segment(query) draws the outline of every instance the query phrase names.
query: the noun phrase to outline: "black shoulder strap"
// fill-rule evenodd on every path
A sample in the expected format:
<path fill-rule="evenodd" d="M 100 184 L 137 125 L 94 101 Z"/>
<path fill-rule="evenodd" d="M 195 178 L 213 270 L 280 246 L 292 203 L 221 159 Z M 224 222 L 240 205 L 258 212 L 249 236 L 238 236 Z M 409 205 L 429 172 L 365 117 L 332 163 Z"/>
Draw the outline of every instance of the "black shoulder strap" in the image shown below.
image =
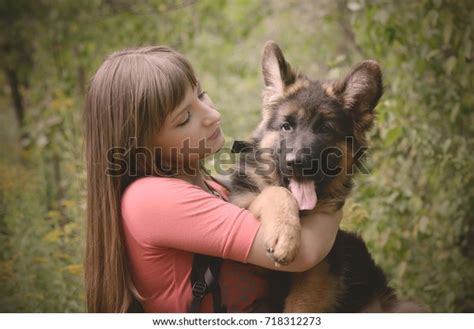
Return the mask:
<path fill-rule="evenodd" d="M 133 300 L 129 307 L 127 311 L 127 313 L 143 313 L 145 312 L 143 307 L 139 301 L 135 298 L 133 298 Z"/>
<path fill-rule="evenodd" d="M 191 303 L 188 307 L 188 312 L 192 313 L 196 313 L 200 312 L 200 308 L 204 297 L 207 293 L 212 292 L 213 296 L 213 305 L 214 313 L 222 313 L 226 312 L 226 306 L 221 304 L 221 295 L 218 280 L 222 258 L 199 254 L 194 254 L 192 270 L 190 278 L 192 289 L 192 299 Z"/>
<path fill-rule="evenodd" d="M 205 295 L 212 291 L 213 299 L 213 307 L 214 313 L 226 313 L 226 306 L 222 305 L 220 289 L 218 281 L 222 259 L 217 257 L 199 254 L 194 254 L 193 259 L 192 271 L 190 278 L 192 289 L 192 299 L 191 303 L 188 307 L 188 312 L 195 313 L 199 313 L 202 301 Z M 127 311 L 127 313 L 143 313 L 144 309 L 140 302 L 134 298 Z"/>

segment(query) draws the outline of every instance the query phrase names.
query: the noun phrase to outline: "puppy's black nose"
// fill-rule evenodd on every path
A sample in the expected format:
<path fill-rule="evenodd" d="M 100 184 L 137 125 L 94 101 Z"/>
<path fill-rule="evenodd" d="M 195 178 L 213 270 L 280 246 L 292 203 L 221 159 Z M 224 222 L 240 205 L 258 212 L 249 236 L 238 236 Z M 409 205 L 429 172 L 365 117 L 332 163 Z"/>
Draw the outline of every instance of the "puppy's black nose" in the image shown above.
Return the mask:
<path fill-rule="evenodd" d="M 295 155 L 291 153 L 286 155 L 286 165 L 289 167 L 293 167 L 295 165 L 296 159 Z"/>
<path fill-rule="evenodd" d="M 304 169 L 306 165 L 306 159 L 302 158 L 298 158 L 287 160 L 286 163 L 287 167 L 299 170 Z"/>

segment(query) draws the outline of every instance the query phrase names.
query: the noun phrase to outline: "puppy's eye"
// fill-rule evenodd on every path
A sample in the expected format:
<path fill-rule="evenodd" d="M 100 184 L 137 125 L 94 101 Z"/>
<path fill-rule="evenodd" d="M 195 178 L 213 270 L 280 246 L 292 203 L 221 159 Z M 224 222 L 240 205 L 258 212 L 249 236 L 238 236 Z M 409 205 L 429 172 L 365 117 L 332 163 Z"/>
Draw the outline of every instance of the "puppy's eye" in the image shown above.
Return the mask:
<path fill-rule="evenodd" d="M 330 132 L 330 128 L 328 127 L 329 126 L 323 125 L 319 127 L 318 132 L 323 134 L 328 133 Z"/>
<path fill-rule="evenodd" d="M 285 122 L 281 125 L 281 129 L 285 131 L 290 131 L 292 129 L 291 125 L 287 122 Z"/>

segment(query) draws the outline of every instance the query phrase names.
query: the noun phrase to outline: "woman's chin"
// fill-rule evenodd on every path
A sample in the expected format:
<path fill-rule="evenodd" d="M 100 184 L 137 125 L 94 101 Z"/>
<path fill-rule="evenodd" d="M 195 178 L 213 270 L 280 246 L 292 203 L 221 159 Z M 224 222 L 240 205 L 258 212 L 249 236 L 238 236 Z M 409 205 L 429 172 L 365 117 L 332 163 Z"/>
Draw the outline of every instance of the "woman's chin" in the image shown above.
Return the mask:
<path fill-rule="evenodd" d="M 210 147 L 212 151 L 211 154 L 212 155 L 216 153 L 224 146 L 225 142 L 225 138 L 223 133 L 221 132 L 215 139 L 208 141 Z"/>
<path fill-rule="evenodd" d="M 222 148 L 224 146 L 225 142 L 225 137 L 223 133 L 221 132 L 220 136 L 217 137 L 216 141 L 219 146 L 218 147 L 216 151 L 216 152 Z"/>

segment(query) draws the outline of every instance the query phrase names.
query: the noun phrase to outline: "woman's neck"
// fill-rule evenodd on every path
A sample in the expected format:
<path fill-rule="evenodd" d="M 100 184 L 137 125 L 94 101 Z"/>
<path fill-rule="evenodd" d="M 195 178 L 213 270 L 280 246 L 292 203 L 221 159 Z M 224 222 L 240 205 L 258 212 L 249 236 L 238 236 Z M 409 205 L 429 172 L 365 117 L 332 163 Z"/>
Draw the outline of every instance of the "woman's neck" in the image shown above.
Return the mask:
<path fill-rule="evenodd" d="M 194 170 L 193 174 L 185 173 L 179 173 L 174 177 L 181 179 L 182 179 L 192 184 L 200 187 L 204 190 L 210 192 L 204 180 L 206 175 L 200 169 L 196 170 Z"/>

